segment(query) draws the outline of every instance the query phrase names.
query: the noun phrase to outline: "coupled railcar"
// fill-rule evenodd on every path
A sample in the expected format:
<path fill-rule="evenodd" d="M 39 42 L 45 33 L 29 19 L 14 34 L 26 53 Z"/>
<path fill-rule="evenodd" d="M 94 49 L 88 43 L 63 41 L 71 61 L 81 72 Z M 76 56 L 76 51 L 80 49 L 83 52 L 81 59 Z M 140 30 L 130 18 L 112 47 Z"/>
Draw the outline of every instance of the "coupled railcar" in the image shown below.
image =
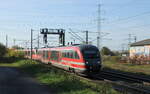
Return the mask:
<path fill-rule="evenodd" d="M 75 46 L 68 46 L 52 48 L 43 48 L 36 50 L 34 49 L 32 53 L 33 53 L 33 59 L 39 60 L 47 64 L 52 64 L 52 65 L 63 69 L 72 71 L 73 72 L 80 73 L 84 73 L 99 72 L 101 69 L 101 60 L 100 53 L 97 47 L 96 47 L 92 45 L 77 45 Z M 27 54 L 28 56 L 30 55 L 28 54 Z M 28 50 L 27 52 L 29 53 Z"/>

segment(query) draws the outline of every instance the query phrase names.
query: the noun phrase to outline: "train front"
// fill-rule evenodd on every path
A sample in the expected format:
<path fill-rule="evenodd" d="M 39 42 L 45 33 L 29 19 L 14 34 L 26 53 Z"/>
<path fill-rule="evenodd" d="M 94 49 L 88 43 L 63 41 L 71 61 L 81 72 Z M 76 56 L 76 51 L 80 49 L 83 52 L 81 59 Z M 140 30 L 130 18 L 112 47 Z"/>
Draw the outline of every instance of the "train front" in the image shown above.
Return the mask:
<path fill-rule="evenodd" d="M 102 64 L 101 59 L 100 53 L 97 47 L 92 45 L 85 45 L 80 48 L 83 50 L 81 50 L 85 64 L 87 69 L 85 70 L 89 73 L 90 73 L 93 72 L 91 73 L 96 72 L 96 73 L 99 72 L 101 69 L 101 62 Z"/>

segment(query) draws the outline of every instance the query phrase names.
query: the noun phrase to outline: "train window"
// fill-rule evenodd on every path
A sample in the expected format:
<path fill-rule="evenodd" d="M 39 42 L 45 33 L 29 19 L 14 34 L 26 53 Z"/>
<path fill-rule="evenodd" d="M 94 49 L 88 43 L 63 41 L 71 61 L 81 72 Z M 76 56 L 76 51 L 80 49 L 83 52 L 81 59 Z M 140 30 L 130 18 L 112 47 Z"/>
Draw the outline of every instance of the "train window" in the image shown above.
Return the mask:
<path fill-rule="evenodd" d="M 64 53 L 64 57 L 68 56 L 67 55 L 65 51 Z"/>
<path fill-rule="evenodd" d="M 63 58 L 64 56 L 65 58 L 65 53 L 63 52 L 61 52 Z"/>
<path fill-rule="evenodd" d="M 43 54 L 43 52 L 41 50 L 40 53 L 41 57 Z"/>
<path fill-rule="evenodd" d="M 78 53 L 76 52 L 74 52 L 75 59 L 79 59 Z"/>
<path fill-rule="evenodd" d="M 73 51 L 70 51 L 70 58 L 73 58 Z"/>
<path fill-rule="evenodd" d="M 65 52 L 62 52 L 62 57 L 65 57 Z"/>
<path fill-rule="evenodd" d="M 67 57 L 67 56 L 66 52 L 63 52 L 63 57 Z"/>
<path fill-rule="evenodd" d="M 35 51 L 32 51 L 32 54 L 35 54 Z"/>
<path fill-rule="evenodd" d="M 28 52 L 28 56 L 30 56 L 31 52 L 29 50 Z"/>
<path fill-rule="evenodd" d="M 48 58 L 48 51 L 43 51 L 43 58 L 46 59 Z"/>
<path fill-rule="evenodd" d="M 38 50 L 36 48 L 35 52 L 37 55 Z"/>
<path fill-rule="evenodd" d="M 42 52 L 42 55 L 43 59 L 45 57 L 45 53 L 44 55 L 45 51 Z"/>
<path fill-rule="evenodd" d="M 40 51 L 37 51 L 38 56 L 40 53 Z"/>
<path fill-rule="evenodd" d="M 65 57 L 68 58 L 68 55 L 69 57 L 67 50 L 65 53 Z"/>
<path fill-rule="evenodd" d="M 68 52 L 68 58 L 71 58 L 71 54 L 72 53 Z"/>
<path fill-rule="evenodd" d="M 47 57 L 47 51 L 43 51 L 43 58 L 46 59 Z"/>
<path fill-rule="evenodd" d="M 84 54 L 94 54 L 98 52 L 95 51 L 84 51 Z"/>
<path fill-rule="evenodd" d="M 67 51 L 63 51 L 62 53 L 62 57 L 68 58 L 69 57 L 69 53 Z"/>
<path fill-rule="evenodd" d="M 79 57 L 76 51 L 70 50 L 66 50 L 68 51 L 63 51 L 62 53 L 62 57 L 75 59 L 79 59 Z"/>
<path fill-rule="evenodd" d="M 95 58 L 99 58 L 100 56 L 99 51 L 87 50 L 85 51 L 84 52 L 84 58 L 92 59 Z"/>
<path fill-rule="evenodd" d="M 69 53 L 69 57 L 72 58 L 73 58 L 73 54 L 71 50 Z"/>
<path fill-rule="evenodd" d="M 26 50 L 25 53 L 26 56 L 28 54 Z"/>
<path fill-rule="evenodd" d="M 46 59 L 46 51 L 44 51 L 44 59 Z"/>
<path fill-rule="evenodd" d="M 70 51 L 68 52 L 69 56 L 68 58 L 71 58 L 71 52 Z"/>
<path fill-rule="evenodd" d="M 64 52 L 64 56 L 62 57 L 66 57 L 66 52 Z"/>
<path fill-rule="evenodd" d="M 39 55 L 39 51 L 37 51 L 37 55 Z"/>
<path fill-rule="evenodd" d="M 65 57 L 69 58 L 69 52 L 67 52 L 67 56 Z"/>
<path fill-rule="evenodd" d="M 48 51 L 46 51 L 46 57 L 48 60 Z"/>
<path fill-rule="evenodd" d="M 57 51 L 51 51 L 51 60 L 59 61 L 58 60 L 59 56 L 59 52 Z"/>

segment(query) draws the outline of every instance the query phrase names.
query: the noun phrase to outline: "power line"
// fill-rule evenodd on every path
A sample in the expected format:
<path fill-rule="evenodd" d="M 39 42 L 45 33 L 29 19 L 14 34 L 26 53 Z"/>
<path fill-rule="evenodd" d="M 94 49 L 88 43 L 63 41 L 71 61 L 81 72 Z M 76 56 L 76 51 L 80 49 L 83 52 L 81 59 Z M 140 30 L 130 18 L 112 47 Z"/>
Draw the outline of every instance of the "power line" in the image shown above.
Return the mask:
<path fill-rule="evenodd" d="M 8 46 L 8 35 L 6 35 L 6 49 Z"/>
<path fill-rule="evenodd" d="M 69 33 L 73 35 L 75 36 L 73 37 L 75 37 L 81 41 L 84 41 L 84 39 L 74 32 L 73 31 L 71 28 L 69 28 L 70 32 Z"/>
<path fill-rule="evenodd" d="M 129 8 L 129 6 L 131 6 L 134 3 L 134 5 L 137 0 L 132 0 L 128 2 L 119 5 L 119 4 L 117 4 L 118 5 L 117 8 L 115 8 L 113 9 L 111 8 L 111 9 L 109 13 L 114 14 L 114 13 L 121 13 L 117 11 L 122 11 L 123 8 Z M 116 4 L 115 5 L 116 5 Z M 115 6 L 116 7 L 116 6 Z"/>
<path fill-rule="evenodd" d="M 81 39 L 76 36 L 71 32 L 68 33 L 70 33 L 73 38 L 74 36 L 74 39 L 77 39 L 82 42 L 85 41 Z"/>
<path fill-rule="evenodd" d="M 123 18 L 112 21 L 109 22 L 109 24 L 113 24 L 117 22 L 129 20 L 137 17 L 145 15 L 150 14 L 150 11 L 146 11 L 148 12 L 145 12 L 131 16 L 130 16 Z"/>
<path fill-rule="evenodd" d="M 117 28 L 118 31 L 118 29 L 125 30 L 126 30 L 135 28 L 137 28 L 135 29 L 140 28 L 144 26 L 149 26 L 150 24 L 142 24 L 144 25 L 139 25 L 131 26 L 123 28 Z"/>
<path fill-rule="evenodd" d="M 32 59 L 32 55 L 33 43 L 33 29 L 31 29 L 31 61 Z"/>

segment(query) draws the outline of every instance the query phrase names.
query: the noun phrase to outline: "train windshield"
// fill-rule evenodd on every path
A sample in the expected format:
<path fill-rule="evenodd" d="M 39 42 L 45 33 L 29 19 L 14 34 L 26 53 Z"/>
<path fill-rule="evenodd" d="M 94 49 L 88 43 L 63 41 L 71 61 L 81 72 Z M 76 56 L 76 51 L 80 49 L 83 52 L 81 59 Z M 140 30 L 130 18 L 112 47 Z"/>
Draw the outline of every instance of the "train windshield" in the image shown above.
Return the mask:
<path fill-rule="evenodd" d="M 95 59 L 100 58 L 100 54 L 99 51 L 93 50 L 85 50 L 83 53 L 84 58 L 87 59 Z"/>

